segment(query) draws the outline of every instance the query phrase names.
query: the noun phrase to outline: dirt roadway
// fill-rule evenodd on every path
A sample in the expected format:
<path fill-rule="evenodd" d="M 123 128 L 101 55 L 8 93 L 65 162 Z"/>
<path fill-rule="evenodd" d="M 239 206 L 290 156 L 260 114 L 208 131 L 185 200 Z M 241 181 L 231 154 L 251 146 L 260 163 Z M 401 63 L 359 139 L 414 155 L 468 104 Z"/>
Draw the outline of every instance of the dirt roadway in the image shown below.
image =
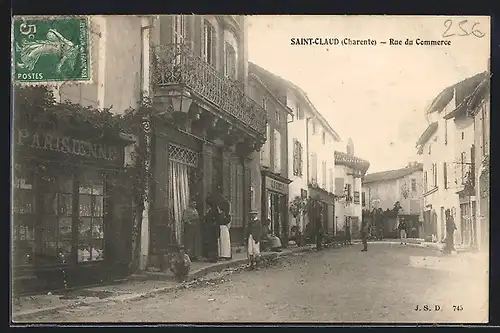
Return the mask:
<path fill-rule="evenodd" d="M 233 322 L 386 322 L 424 322 L 445 323 L 486 322 L 488 317 L 488 302 L 487 267 L 485 261 L 463 254 L 450 257 L 441 257 L 435 252 L 427 249 L 385 244 L 370 244 L 369 252 L 360 252 L 360 247 L 356 245 L 341 249 L 328 249 L 321 252 L 292 256 L 281 260 L 276 265 L 262 270 L 237 273 L 226 279 L 223 283 L 186 289 L 152 298 L 121 304 L 103 304 L 72 309 L 29 319 L 30 321 L 45 322 L 208 322 L 216 321 Z M 417 304 L 422 309 L 426 304 L 432 311 L 416 311 Z M 435 312 L 436 304 L 441 310 Z"/>

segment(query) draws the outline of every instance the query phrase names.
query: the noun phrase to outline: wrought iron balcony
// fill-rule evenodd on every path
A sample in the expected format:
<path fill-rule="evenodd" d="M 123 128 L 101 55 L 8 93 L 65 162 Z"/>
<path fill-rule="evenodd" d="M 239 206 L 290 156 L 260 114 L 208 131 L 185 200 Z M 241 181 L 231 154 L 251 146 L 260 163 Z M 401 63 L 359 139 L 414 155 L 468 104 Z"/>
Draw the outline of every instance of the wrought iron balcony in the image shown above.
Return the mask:
<path fill-rule="evenodd" d="M 167 44 L 153 47 L 152 62 L 153 66 L 152 71 L 152 82 L 155 87 L 165 87 L 178 86 L 187 88 L 192 93 L 208 101 L 225 112 L 238 120 L 245 126 L 249 127 L 264 137 L 266 133 L 267 114 L 265 110 L 247 95 L 244 92 L 237 83 L 219 73 L 216 69 L 194 54 L 188 46 L 183 44 Z"/>

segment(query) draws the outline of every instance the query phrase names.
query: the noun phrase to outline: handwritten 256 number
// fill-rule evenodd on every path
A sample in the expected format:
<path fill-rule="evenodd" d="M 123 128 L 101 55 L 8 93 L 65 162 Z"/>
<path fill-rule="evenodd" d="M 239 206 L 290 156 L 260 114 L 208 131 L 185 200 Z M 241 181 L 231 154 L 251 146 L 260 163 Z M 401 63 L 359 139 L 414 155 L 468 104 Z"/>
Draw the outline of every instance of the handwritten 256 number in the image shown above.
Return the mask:
<path fill-rule="evenodd" d="M 442 309 L 443 308 L 439 305 L 430 305 L 427 304 L 423 305 L 417 305 L 414 309 L 414 311 L 422 311 L 426 312 L 435 311 L 441 311 Z M 463 306 L 461 305 L 452 305 L 453 311 L 463 311 Z"/>
<path fill-rule="evenodd" d="M 485 35 L 479 28 L 479 22 L 470 22 L 466 20 L 459 21 L 458 24 L 451 19 L 447 19 L 444 23 L 445 28 L 446 28 L 443 34 L 443 37 L 446 38 L 454 36 L 467 36 L 472 35 L 478 38 L 484 37 Z"/>

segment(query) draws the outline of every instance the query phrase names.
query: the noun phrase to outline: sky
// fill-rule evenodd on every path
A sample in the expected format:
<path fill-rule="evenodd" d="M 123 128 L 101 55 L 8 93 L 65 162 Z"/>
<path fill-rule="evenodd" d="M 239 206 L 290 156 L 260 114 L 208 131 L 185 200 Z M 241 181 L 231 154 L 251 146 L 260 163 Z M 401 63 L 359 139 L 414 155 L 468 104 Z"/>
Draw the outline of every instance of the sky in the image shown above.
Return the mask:
<path fill-rule="evenodd" d="M 248 16 L 248 55 L 250 61 L 296 84 L 306 92 L 318 111 L 323 115 L 346 144 L 349 137 L 353 139 L 355 155 L 370 162 L 368 173 L 405 167 L 410 161 L 419 160 L 416 152 L 415 143 L 427 125 L 425 110 L 443 89 L 466 78 L 486 70 L 490 49 L 490 17 L 435 17 L 373 16 Z M 291 39 L 305 37 L 372 39 L 377 41 L 377 46 L 305 45 L 291 45 Z M 451 46 L 404 45 L 406 39 L 450 40 Z M 402 46 L 389 44 L 389 38 L 404 41 Z M 459 23 L 466 20 L 462 25 L 468 36 L 460 29 Z M 475 34 L 471 33 L 474 22 L 478 22 L 474 27 Z M 443 39 L 443 34 L 454 35 Z M 386 41 L 385 46 L 379 41 Z"/>

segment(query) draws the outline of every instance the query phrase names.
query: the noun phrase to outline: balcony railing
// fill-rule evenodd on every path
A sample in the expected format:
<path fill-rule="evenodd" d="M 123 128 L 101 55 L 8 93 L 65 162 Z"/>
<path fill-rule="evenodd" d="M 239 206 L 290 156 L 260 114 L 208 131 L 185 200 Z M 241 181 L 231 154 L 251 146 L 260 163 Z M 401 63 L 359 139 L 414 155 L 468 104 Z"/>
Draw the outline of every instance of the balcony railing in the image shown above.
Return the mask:
<path fill-rule="evenodd" d="M 266 132 L 267 114 L 265 110 L 248 96 L 239 88 L 237 83 L 219 73 L 215 68 L 193 53 L 189 47 L 183 44 L 169 44 L 167 45 L 158 45 L 153 48 L 152 61 L 153 63 L 152 74 L 153 85 L 157 87 L 182 86 L 187 88 L 197 95 L 205 99 L 260 134 L 265 136 Z"/>

